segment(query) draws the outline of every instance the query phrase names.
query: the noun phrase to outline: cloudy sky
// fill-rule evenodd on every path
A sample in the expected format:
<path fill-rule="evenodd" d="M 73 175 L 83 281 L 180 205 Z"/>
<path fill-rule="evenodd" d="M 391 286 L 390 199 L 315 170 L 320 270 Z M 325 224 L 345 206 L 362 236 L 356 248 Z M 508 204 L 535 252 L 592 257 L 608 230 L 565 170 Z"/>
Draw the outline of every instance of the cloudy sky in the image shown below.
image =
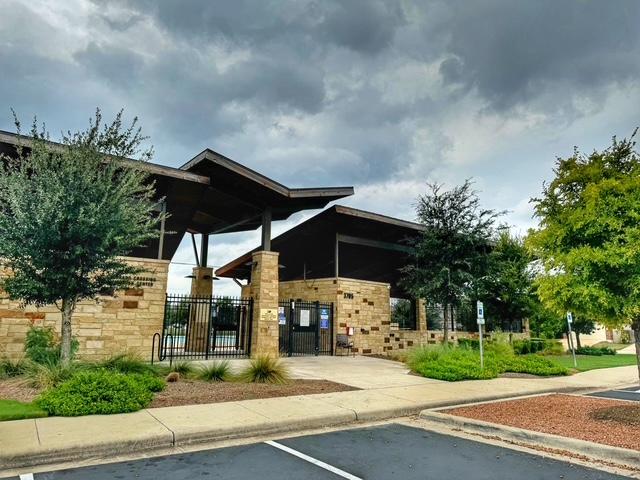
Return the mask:
<path fill-rule="evenodd" d="M 509 210 L 506 220 L 522 232 L 533 225 L 529 198 L 539 193 L 543 180 L 550 178 L 554 157 L 570 155 L 575 144 L 585 151 L 606 146 L 612 135 L 628 136 L 640 121 L 640 3 L 636 0 L 597 1 L 545 0 L 528 1 L 496 0 L 441 1 L 343 0 L 166 1 L 0 0 L 0 129 L 12 130 L 10 106 L 26 121 L 36 113 L 52 133 L 83 127 L 97 105 L 109 116 L 123 107 L 129 117 L 137 115 L 156 149 L 156 162 L 177 167 L 208 146 L 289 186 L 355 185 L 356 194 L 341 203 L 413 220 L 412 204 L 428 180 L 452 185 L 472 176 L 486 207 Z M 258 244 L 259 232 L 221 236 L 212 240 L 212 263 L 219 266 Z M 171 270 L 170 290 L 186 289 L 192 256 L 190 244 L 183 242 Z M 273 226 L 275 235 L 317 212 L 309 212 Z M 236 293 L 231 283 L 222 281 L 216 283 L 217 293 Z"/>

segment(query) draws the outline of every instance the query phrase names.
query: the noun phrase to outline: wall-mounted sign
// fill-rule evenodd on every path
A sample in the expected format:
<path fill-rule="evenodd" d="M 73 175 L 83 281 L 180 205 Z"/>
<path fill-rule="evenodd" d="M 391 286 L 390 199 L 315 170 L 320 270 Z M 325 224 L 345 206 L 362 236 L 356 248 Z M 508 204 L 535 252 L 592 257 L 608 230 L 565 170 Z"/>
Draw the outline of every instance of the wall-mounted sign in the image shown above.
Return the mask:
<path fill-rule="evenodd" d="M 283 307 L 278 307 L 278 321 L 279 325 L 286 325 L 286 319 L 285 308 Z"/>
<path fill-rule="evenodd" d="M 329 309 L 325 308 L 321 308 L 320 311 L 320 328 L 323 329 L 329 329 Z"/>
<path fill-rule="evenodd" d="M 301 309 L 300 312 L 300 327 L 309 327 L 310 323 L 310 310 L 306 309 Z"/>

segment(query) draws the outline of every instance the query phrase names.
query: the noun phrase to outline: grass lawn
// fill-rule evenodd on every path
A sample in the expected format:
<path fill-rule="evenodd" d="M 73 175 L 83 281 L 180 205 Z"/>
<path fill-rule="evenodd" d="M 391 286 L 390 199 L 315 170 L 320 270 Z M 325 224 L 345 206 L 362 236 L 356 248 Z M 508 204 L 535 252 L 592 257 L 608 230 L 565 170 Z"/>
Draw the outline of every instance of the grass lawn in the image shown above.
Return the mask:
<path fill-rule="evenodd" d="M 634 365 L 636 365 L 636 356 L 632 354 L 619 354 L 615 355 L 604 355 L 600 356 L 576 355 L 577 363 L 579 371 L 585 371 L 595 369 Z M 560 356 L 548 357 L 563 366 L 573 369 L 573 360 L 571 355 L 564 355 Z"/>
<path fill-rule="evenodd" d="M 599 342 L 591 346 L 598 348 L 607 347 L 615 350 L 619 350 L 623 349 L 632 345 L 633 344 L 612 343 L 606 342 L 602 341 L 604 342 Z"/>
<path fill-rule="evenodd" d="M 47 416 L 46 412 L 45 412 L 35 405 L 31 403 L 24 403 L 13 400 L 4 400 L 0 399 L 0 421 L 14 420 L 43 417 Z"/>

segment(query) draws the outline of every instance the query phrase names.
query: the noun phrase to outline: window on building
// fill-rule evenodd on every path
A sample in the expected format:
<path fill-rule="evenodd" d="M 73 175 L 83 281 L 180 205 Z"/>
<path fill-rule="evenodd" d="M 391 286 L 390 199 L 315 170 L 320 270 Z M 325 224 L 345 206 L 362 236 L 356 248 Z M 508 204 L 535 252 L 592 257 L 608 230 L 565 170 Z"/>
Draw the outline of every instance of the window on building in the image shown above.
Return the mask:
<path fill-rule="evenodd" d="M 391 325 L 402 330 L 416 330 L 417 322 L 417 316 L 416 301 L 407 299 L 397 298 L 391 298 Z"/>

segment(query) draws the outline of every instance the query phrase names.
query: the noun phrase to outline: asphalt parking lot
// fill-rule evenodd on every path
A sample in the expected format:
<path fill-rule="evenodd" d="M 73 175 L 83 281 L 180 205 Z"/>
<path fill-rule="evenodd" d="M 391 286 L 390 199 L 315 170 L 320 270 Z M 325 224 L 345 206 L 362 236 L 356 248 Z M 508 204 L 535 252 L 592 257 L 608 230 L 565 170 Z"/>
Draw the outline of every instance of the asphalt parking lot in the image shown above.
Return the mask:
<path fill-rule="evenodd" d="M 346 430 L 261 443 L 94 466 L 23 476 L 21 480 L 79 480 L 136 479 L 140 480 L 233 479 L 282 480 L 297 478 L 312 479 L 433 479 L 441 480 L 456 479 L 492 480 L 507 479 L 621 479 L 625 477 L 527 453 L 398 424 Z"/>
<path fill-rule="evenodd" d="M 590 394 L 590 396 L 622 400 L 635 401 L 640 402 L 640 386 L 635 386 L 622 389 L 604 391 Z"/>

